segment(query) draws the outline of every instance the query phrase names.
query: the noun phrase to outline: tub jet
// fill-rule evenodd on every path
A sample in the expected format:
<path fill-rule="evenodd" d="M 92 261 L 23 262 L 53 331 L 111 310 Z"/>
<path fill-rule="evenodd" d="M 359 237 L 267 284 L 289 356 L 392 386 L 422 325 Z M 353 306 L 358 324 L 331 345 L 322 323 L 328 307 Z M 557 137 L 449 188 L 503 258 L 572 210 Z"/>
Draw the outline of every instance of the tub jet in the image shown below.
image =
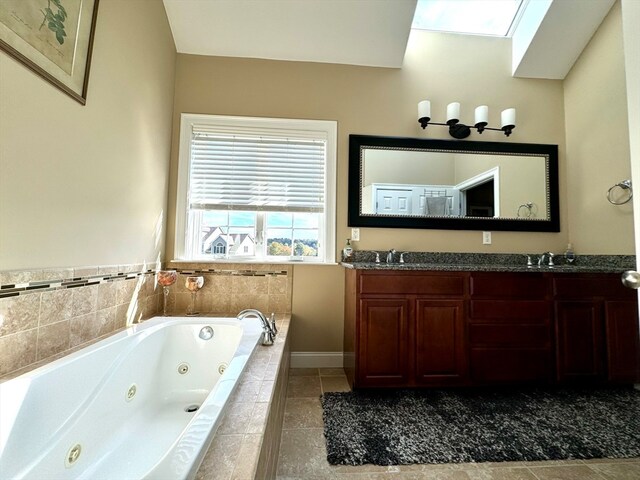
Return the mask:
<path fill-rule="evenodd" d="M 199 405 L 195 404 L 193 404 L 186 407 L 185 407 L 184 411 L 188 413 L 191 413 L 196 411 L 199 409 Z"/>

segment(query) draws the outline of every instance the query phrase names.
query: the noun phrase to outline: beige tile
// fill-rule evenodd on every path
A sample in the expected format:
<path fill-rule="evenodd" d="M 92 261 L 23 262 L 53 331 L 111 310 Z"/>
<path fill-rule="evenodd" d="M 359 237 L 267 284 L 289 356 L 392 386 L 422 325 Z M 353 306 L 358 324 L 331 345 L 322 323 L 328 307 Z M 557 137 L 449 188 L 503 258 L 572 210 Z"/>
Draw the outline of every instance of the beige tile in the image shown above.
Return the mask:
<path fill-rule="evenodd" d="M 248 434 L 243 437 L 242 445 L 238 456 L 243 459 L 241 462 L 237 462 L 231 477 L 232 480 L 254 480 L 254 476 L 258 461 L 262 436 L 255 434 Z"/>
<path fill-rule="evenodd" d="M 640 479 L 640 463 L 631 463 L 619 462 L 617 463 L 593 463 L 589 465 L 589 467 L 599 473 L 603 478 L 614 480 L 636 480 Z"/>
<path fill-rule="evenodd" d="M 70 348 L 70 327 L 69 320 L 64 320 L 64 321 L 47 325 L 39 328 L 38 330 L 37 349 L 37 360 L 41 360 L 60 353 Z"/>
<path fill-rule="evenodd" d="M 537 480 L 533 473 L 528 468 L 524 467 L 489 468 L 480 466 L 479 468 L 471 470 L 464 470 L 465 472 L 471 480 Z"/>
<path fill-rule="evenodd" d="M 97 333 L 96 337 L 98 337 L 114 331 L 116 327 L 116 315 L 117 307 L 113 306 L 108 308 L 103 309 L 96 312 L 96 325 Z"/>
<path fill-rule="evenodd" d="M 279 295 L 269 294 L 268 301 L 268 306 L 267 311 L 271 313 L 271 312 L 280 313 L 287 313 L 291 311 L 291 300 L 290 296 L 286 295 Z"/>
<path fill-rule="evenodd" d="M 351 390 L 348 383 L 346 376 L 320 376 L 322 391 L 323 393 L 330 392 L 347 392 Z"/>
<path fill-rule="evenodd" d="M 119 266 L 117 265 L 109 265 L 107 266 L 98 266 L 98 274 L 101 275 L 110 275 L 117 274 L 119 270 Z"/>
<path fill-rule="evenodd" d="M 283 426 L 283 430 L 306 428 L 323 428 L 323 424 L 322 409 L 319 397 L 303 397 L 299 398 L 287 398 L 285 406 Z"/>
<path fill-rule="evenodd" d="M 287 397 L 317 397 L 321 395 L 320 377 L 314 376 L 288 376 Z"/>
<path fill-rule="evenodd" d="M 31 293 L 28 294 L 5 298 L 0 299 L 0 318 L 3 320 L 0 323 L 0 337 L 21 331 L 28 330 L 37 327 L 40 307 L 41 293 Z"/>
<path fill-rule="evenodd" d="M 133 296 L 136 289 L 137 281 L 134 279 L 126 279 L 124 280 L 118 280 L 113 282 L 116 292 L 116 304 L 119 305 L 130 302 Z"/>
<path fill-rule="evenodd" d="M 216 434 L 211 447 L 207 452 L 200 466 L 196 476 L 196 480 L 226 480 L 230 479 L 234 469 L 243 440 L 243 435 L 224 435 Z"/>
<path fill-rule="evenodd" d="M 260 276 L 253 277 L 249 276 L 231 276 L 231 281 L 232 295 L 254 295 L 261 294 L 268 295 L 268 277 Z"/>
<path fill-rule="evenodd" d="M 306 479 L 315 478 L 333 478 L 335 473 L 326 460 L 326 447 L 322 428 L 306 429 L 288 430 L 282 436 L 277 473 L 277 477 Z"/>
<path fill-rule="evenodd" d="M 37 329 L 33 329 L 19 332 L 11 335 L 0 337 L 0 376 L 7 374 L 13 371 L 33 363 L 36 361 L 37 341 Z"/>
<path fill-rule="evenodd" d="M 263 312 L 267 312 L 269 304 L 269 297 L 267 293 L 259 294 L 250 293 L 242 294 L 237 294 L 235 293 L 231 295 L 230 307 L 232 313 L 239 312 L 244 309 L 251 308 L 257 309 Z"/>
<path fill-rule="evenodd" d="M 629 458 L 604 458 L 590 459 L 582 460 L 582 462 L 587 464 L 596 463 L 630 463 L 628 462 L 640 463 L 640 457 L 631 457 Z"/>
<path fill-rule="evenodd" d="M 376 472 L 357 474 L 359 473 L 336 473 L 334 479 L 339 480 L 398 480 L 470 480 L 465 471 L 443 470 L 437 472 L 431 473 L 427 475 L 421 472 L 397 472 L 393 471 L 389 472 Z"/>
<path fill-rule="evenodd" d="M 218 430 L 219 434 L 246 434 L 248 428 L 254 406 L 254 402 L 236 402 L 238 403 L 233 403 L 228 406 Z"/>
<path fill-rule="evenodd" d="M 73 290 L 69 289 L 61 289 L 42 293 L 40 309 L 39 325 L 42 326 L 71 318 L 73 305 L 72 306 Z"/>
<path fill-rule="evenodd" d="M 345 375 L 345 372 L 343 368 L 320 368 L 319 371 L 319 375 L 322 376 L 341 376 Z"/>
<path fill-rule="evenodd" d="M 53 269 L 45 269 L 42 271 L 41 280 L 46 281 L 57 281 L 68 280 L 74 277 L 74 270 L 71 268 L 57 268 Z"/>
<path fill-rule="evenodd" d="M 585 465 L 567 465 L 565 466 L 529 467 L 530 471 L 536 476 L 538 480 L 602 480 L 603 477 L 590 467 Z"/>
<path fill-rule="evenodd" d="M 254 404 L 254 407 L 251 413 L 247 430 L 247 434 L 264 434 L 266 427 L 266 423 L 269 410 L 270 402 L 259 402 Z"/>
<path fill-rule="evenodd" d="M 261 381 L 248 381 L 244 382 L 240 382 L 236 388 L 230 399 L 233 402 L 256 402 L 261 385 Z"/>
<path fill-rule="evenodd" d="M 209 306 L 210 311 L 214 313 L 238 313 L 240 312 L 232 312 L 231 307 L 231 299 L 229 295 L 219 294 L 213 294 L 210 301 Z"/>
<path fill-rule="evenodd" d="M 261 383 L 257 398 L 257 402 L 270 402 L 273 392 L 274 385 L 274 381 L 270 380 L 263 380 Z"/>
<path fill-rule="evenodd" d="M 99 310 L 111 307 L 116 306 L 116 302 L 117 282 L 107 282 L 98 285 L 97 302 L 97 310 Z"/>
<path fill-rule="evenodd" d="M 42 279 L 42 270 L 17 270 L 13 271 L 5 271 L 1 272 L 0 283 L 1 285 L 10 284 L 18 284 L 27 283 L 35 281 L 38 281 Z"/>
<path fill-rule="evenodd" d="M 316 368 L 290 368 L 289 372 L 289 376 L 318 376 L 320 371 Z"/>
<path fill-rule="evenodd" d="M 74 317 L 70 320 L 69 327 L 70 332 L 69 341 L 69 346 L 74 347 L 94 339 L 99 336 L 100 327 L 96 321 L 96 312 L 88 313 L 87 314 Z"/>
<path fill-rule="evenodd" d="M 83 267 L 73 268 L 73 277 L 76 278 L 82 278 L 94 276 L 97 276 L 98 272 L 98 267 L 91 266 L 87 266 Z"/>
<path fill-rule="evenodd" d="M 288 280 L 286 276 L 277 275 L 268 277 L 268 293 L 271 295 L 288 295 Z"/>
<path fill-rule="evenodd" d="M 74 317 L 87 314 L 93 312 L 95 312 L 97 304 L 98 289 L 98 285 L 93 285 L 89 286 L 79 287 L 73 289 L 73 301 L 72 313 Z"/>

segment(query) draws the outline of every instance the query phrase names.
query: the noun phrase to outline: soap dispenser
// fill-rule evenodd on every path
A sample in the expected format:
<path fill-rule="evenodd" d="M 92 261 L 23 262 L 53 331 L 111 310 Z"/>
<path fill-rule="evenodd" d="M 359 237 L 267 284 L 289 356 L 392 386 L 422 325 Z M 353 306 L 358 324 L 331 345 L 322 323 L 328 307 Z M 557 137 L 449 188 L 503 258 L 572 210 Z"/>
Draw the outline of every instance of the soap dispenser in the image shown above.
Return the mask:
<path fill-rule="evenodd" d="M 351 240 L 352 239 L 348 238 L 342 252 L 342 261 L 347 262 L 349 262 L 353 260 L 353 249 L 351 245 Z"/>
<path fill-rule="evenodd" d="M 567 248 L 564 254 L 566 262 L 569 266 L 575 262 L 575 254 L 572 245 L 572 243 L 568 243 Z"/>

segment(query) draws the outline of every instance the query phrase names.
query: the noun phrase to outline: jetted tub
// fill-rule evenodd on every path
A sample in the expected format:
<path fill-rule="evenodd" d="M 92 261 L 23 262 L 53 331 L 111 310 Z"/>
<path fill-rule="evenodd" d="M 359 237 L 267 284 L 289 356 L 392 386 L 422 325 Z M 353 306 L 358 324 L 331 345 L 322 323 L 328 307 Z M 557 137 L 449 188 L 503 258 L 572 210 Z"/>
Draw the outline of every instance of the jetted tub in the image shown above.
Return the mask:
<path fill-rule="evenodd" d="M 217 428 L 222 410 L 263 330 L 258 319 L 156 317 L 30 372 L 0 384 L 0 478 L 8 480 L 27 479 L 49 480 L 70 479 L 131 480 L 135 479 L 162 480 L 193 478 Z M 212 330 L 213 338 L 205 339 Z"/>

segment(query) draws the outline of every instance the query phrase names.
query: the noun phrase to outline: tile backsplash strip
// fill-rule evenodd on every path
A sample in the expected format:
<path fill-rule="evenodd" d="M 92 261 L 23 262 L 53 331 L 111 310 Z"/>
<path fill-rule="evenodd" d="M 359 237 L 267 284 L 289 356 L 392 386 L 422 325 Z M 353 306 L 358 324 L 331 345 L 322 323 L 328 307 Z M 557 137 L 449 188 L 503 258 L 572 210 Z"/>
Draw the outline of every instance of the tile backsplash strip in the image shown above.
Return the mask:
<path fill-rule="evenodd" d="M 145 264 L 130 265 L 13 271 L 0 271 L 0 377 L 9 376 L 22 368 L 46 363 L 97 339 L 111 334 L 136 322 L 156 315 L 161 307 L 162 293 L 155 281 L 155 268 L 150 269 Z"/>
<path fill-rule="evenodd" d="M 149 265 L 131 265 L 10 271 L 0 271 L 0 379 L 7 378 L 54 360 L 100 338 L 104 337 L 142 320 L 162 314 L 163 300 L 162 288 L 157 284 L 155 272 L 160 268 L 159 264 Z M 192 296 L 185 286 L 187 275 L 203 275 L 204 286 L 196 295 L 196 309 L 204 314 L 235 314 L 246 308 L 256 308 L 267 314 L 273 313 L 284 314 L 291 313 L 292 267 L 285 265 L 268 265 L 224 264 L 224 268 L 211 268 L 211 264 L 171 263 L 166 267 L 179 271 L 178 280 L 170 289 L 168 300 L 168 315 L 184 316 Z"/>
<path fill-rule="evenodd" d="M 255 308 L 266 314 L 274 313 L 279 314 L 291 313 L 292 287 L 292 269 L 291 265 L 263 264 L 226 264 L 214 267 L 210 264 L 174 262 L 169 262 L 166 269 L 175 269 L 179 273 L 177 282 L 170 287 L 167 305 L 168 315 L 185 314 L 191 301 L 191 294 L 184 284 L 188 275 L 204 276 L 203 288 L 196 294 L 196 310 L 202 313 L 221 314 L 236 314 L 245 308 Z M 162 302 L 159 309 L 162 310 Z"/>

